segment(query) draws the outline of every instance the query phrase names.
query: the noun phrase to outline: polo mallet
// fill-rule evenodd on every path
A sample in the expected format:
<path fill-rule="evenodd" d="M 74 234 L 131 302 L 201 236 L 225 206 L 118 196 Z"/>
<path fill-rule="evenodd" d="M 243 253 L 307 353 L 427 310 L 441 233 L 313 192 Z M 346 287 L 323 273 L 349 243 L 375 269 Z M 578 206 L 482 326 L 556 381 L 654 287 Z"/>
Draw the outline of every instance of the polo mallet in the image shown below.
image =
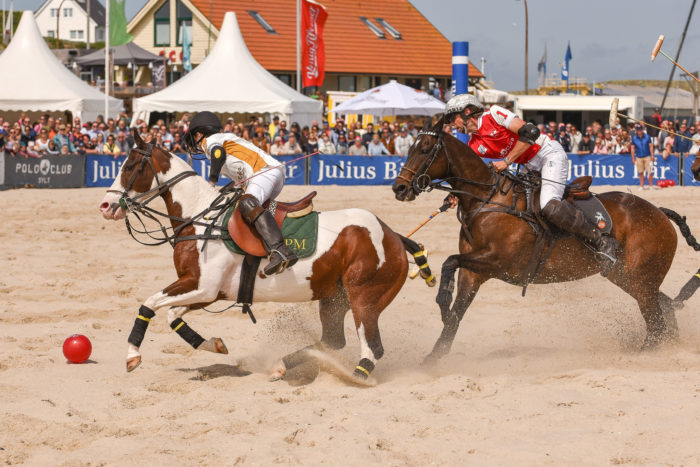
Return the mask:
<path fill-rule="evenodd" d="M 654 125 L 638 120 L 634 118 L 618 112 L 619 98 L 614 98 L 612 103 L 609 118 L 610 129 L 616 125 L 616 117 L 618 116 L 639 123 L 643 123 L 647 126 L 657 129 L 661 131 L 666 131 L 670 134 L 686 139 L 695 143 L 696 141 L 691 138 L 666 129 L 663 129 Z"/>
<path fill-rule="evenodd" d="M 440 208 L 436 210 L 427 218 L 423 221 L 406 236 L 406 238 L 409 238 L 416 232 L 441 212 L 444 212 L 451 207 L 451 202 L 445 202 Z"/>
<path fill-rule="evenodd" d="M 651 56 L 651 61 L 654 61 L 658 53 L 660 53 L 664 56 L 675 65 L 685 72 L 687 75 L 692 77 L 696 82 L 700 83 L 700 79 L 690 72 L 683 67 L 661 49 L 664 39 L 664 35 L 660 35 L 652 51 Z"/>

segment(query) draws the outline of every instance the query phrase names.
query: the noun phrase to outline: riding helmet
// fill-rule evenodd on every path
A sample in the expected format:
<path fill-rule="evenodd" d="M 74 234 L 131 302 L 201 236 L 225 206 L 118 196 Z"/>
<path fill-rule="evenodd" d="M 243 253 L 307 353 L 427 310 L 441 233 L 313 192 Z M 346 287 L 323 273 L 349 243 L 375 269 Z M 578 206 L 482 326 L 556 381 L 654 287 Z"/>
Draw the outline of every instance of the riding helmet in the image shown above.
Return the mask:
<path fill-rule="evenodd" d="M 219 133 L 222 129 L 222 125 L 218 117 L 213 112 L 207 111 L 203 111 L 195 115 L 190 123 L 188 131 L 184 136 L 184 140 L 187 150 L 194 153 L 199 151 L 198 145 L 200 141 L 195 141 L 194 136 L 195 132 L 200 132 L 206 137 L 212 134 Z"/>
<path fill-rule="evenodd" d="M 447 103 L 445 109 L 445 116 L 449 118 L 457 114 L 463 113 L 467 116 L 477 113 L 481 113 L 484 109 L 483 105 L 478 98 L 470 94 L 460 94 L 452 97 Z"/>

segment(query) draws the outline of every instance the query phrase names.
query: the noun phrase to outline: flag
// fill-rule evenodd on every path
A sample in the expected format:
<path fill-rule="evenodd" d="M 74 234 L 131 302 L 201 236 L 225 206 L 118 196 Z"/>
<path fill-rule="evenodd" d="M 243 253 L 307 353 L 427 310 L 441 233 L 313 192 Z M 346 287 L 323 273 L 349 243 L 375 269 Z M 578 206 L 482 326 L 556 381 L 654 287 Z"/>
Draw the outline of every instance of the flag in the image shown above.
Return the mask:
<path fill-rule="evenodd" d="M 562 80 L 564 80 L 568 81 L 569 77 L 569 62 L 572 58 L 571 50 L 570 48 L 570 44 L 568 44 L 565 56 L 565 60 L 562 66 L 561 76 Z"/>
<path fill-rule="evenodd" d="M 323 39 L 323 30 L 327 17 L 327 13 L 324 6 L 312 0 L 302 0 L 301 3 L 301 67 L 302 87 L 315 86 L 322 87 L 325 74 L 325 51 Z"/>
<path fill-rule="evenodd" d="M 543 55 L 541 59 L 538 63 L 537 70 L 538 68 L 539 75 L 539 79 L 542 84 L 544 83 L 544 79 L 546 76 L 546 67 L 547 53 L 546 42 Z"/>
<path fill-rule="evenodd" d="M 125 44 L 133 40 L 133 36 L 127 33 L 127 21 L 125 11 L 125 6 L 126 0 L 107 0 L 110 2 L 109 25 L 110 33 L 109 42 L 110 46 L 116 46 Z"/>
<path fill-rule="evenodd" d="M 183 69 L 188 72 L 192 71 L 191 54 L 191 37 L 190 39 L 187 25 L 183 25 L 182 51 L 182 55 Z"/>

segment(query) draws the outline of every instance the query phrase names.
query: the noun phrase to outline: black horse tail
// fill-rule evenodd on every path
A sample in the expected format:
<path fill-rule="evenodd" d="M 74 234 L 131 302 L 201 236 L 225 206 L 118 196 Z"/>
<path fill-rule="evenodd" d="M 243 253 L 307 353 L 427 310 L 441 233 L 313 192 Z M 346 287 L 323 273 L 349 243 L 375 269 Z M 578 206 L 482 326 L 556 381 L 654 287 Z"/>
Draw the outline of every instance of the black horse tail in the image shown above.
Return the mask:
<path fill-rule="evenodd" d="M 692 235 L 689 227 L 686 222 L 686 217 L 679 214 L 671 209 L 660 207 L 660 210 L 671 220 L 678 225 L 681 233 L 686 240 L 687 244 L 692 247 L 696 251 L 700 251 L 700 246 L 693 235 Z"/>
<path fill-rule="evenodd" d="M 678 225 L 681 233 L 686 240 L 687 244 L 692 247 L 695 251 L 700 251 L 700 246 L 693 235 L 692 235 L 689 227 L 686 222 L 686 217 L 681 215 L 674 211 L 666 208 L 660 207 L 661 211 L 671 220 Z M 682 288 L 678 295 L 672 300 L 677 304 L 681 304 L 690 298 L 700 287 L 700 268 Z"/>
<path fill-rule="evenodd" d="M 428 286 L 432 287 L 436 285 L 436 279 L 431 270 L 428 264 L 427 255 L 424 246 L 410 239 L 399 234 L 402 241 L 407 252 L 414 256 L 415 262 L 418 267 L 418 272 L 425 281 Z"/>

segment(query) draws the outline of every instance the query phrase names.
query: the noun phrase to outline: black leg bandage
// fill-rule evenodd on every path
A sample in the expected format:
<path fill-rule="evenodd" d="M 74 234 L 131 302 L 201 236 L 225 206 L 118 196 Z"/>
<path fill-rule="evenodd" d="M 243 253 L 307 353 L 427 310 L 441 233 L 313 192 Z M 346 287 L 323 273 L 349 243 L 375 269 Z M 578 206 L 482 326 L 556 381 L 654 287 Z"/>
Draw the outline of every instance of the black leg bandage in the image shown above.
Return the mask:
<path fill-rule="evenodd" d="M 356 367 L 353 373 L 353 376 L 363 380 L 367 379 L 375 367 L 374 363 L 370 360 L 366 358 L 362 358 Z"/>
<path fill-rule="evenodd" d="M 683 302 L 689 299 L 696 291 L 700 286 L 700 269 L 698 272 L 692 276 L 690 280 L 684 285 L 678 295 L 673 301 L 678 301 Z"/>
<path fill-rule="evenodd" d="M 150 321 L 155 315 L 154 311 L 143 305 L 139 308 L 139 313 L 132 328 L 131 332 L 128 338 L 128 342 L 138 347 L 140 347 L 144 338 L 146 330 Z"/>
<path fill-rule="evenodd" d="M 195 331 L 190 328 L 181 318 L 176 318 L 170 325 L 173 330 L 182 338 L 196 350 L 205 340 Z"/>
<path fill-rule="evenodd" d="M 316 348 L 312 345 L 308 346 L 290 354 L 289 354 L 282 359 L 286 369 L 288 370 L 297 366 L 305 362 L 308 358 L 307 351 Z"/>

